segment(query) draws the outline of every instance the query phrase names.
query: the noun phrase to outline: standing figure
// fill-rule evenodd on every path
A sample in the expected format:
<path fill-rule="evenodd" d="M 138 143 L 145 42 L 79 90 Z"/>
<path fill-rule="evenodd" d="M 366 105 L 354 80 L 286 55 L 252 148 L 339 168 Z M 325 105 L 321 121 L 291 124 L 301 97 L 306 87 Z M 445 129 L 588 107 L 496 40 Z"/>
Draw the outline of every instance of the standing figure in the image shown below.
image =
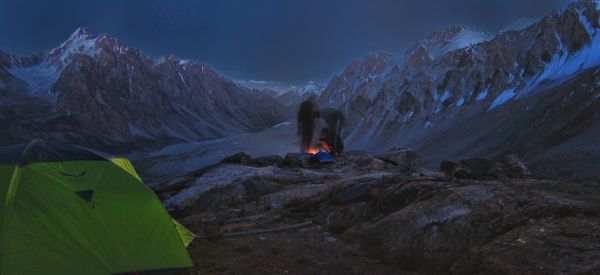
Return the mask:
<path fill-rule="evenodd" d="M 346 119 L 342 112 L 339 110 L 329 108 L 325 108 L 320 111 L 320 117 L 324 120 L 327 125 L 327 128 L 324 128 L 321 134 L 321 141 L 326 142 L 330 148 L 332 155 L 340 155 L 344 149 L 344 145 L 342 137 L 342 130 L 345 125 Z"/>
<path fill-rule="evenodd" d="M 306 153 L 311 149 L 313 141 L 313 137 L 315 128 L 315 118 L 319 116 L 318 110 L 315 97 L 311 96 L 308 100 L 304 101 L 300 106 L 298 114 L 297 122 L 298 126 L 298 133 L 301 137 L 301 152 Z"/>

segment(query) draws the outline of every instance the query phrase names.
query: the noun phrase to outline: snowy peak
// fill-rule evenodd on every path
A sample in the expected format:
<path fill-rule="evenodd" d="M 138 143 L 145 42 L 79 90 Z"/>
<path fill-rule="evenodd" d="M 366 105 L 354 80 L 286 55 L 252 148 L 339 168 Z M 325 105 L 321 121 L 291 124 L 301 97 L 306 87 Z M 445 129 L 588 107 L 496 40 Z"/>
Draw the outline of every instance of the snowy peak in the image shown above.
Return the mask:
<path fill-rule="evenodd" d="M 319 83 L 313 81 L 309 81 L 306 85 L 299 87 L 295 86 L 290 87 L 293 89 L 287 92 L 292 92 L 298 95 L 303 95 L 307 94 L 320 95 L 325 86 Z"/>
<path fill-rule="evenodd" d="M 52 59 L 48 61 L 57 61 L 65 65 L 66 65 L 75 54 L 83 54 L 93 56 L 97 54 L 100 50 L 96 42 L 97 42 L 98 38 L 88 30 L 84 28 L 79 28 L 69 36 L 69 38 L 58 47 L 50 51 L 46 59 Z"/>
<path fill-rule="evenodd" d="M 411 59 L 415 54 L 422 55 L 424 49 L 428 54 L 430 59 L 434 59 L 448 52 L 459 49 L 468 47 L 472 45 L 487 41 L 493 38 L 493 35 L 476 29 L 470 28 L 460 25 L 454 25 L 443 31 L 437 31 L 425 34 L 418 42 L 411 47 L 407 53 L 408 58 Z"/>
<path fill-rule="evenodd" d="M 312 96 L 316 96 L 316 97 L 320 96 L 325 88 L 325 86 L 319 83 L 313 81 L 309 81 L 306 85 L 302 86 L 292 86 L 288 91 L 278 95 L 276 97 L 282 104 L 286 105 L 290 105 L 302 102 L 302 101 L 306 100 Z"/>
<path fill-rule="evenodd" d="M 89 31 L 90 30 L 84 27 L 79 27 L 81 28 L 77 28 L 70 36 L 67 41 L 79 40 L 84 39 L 92 39 L 96 37 L 93 33 Z"/>
<path fill-rule="evenodd" d="M 64 64 L 71 62 L 72 57 L 78 54 L 94 57 L 102 51 L 107 51 L 121 55 L 129 51 L 129 48 L 120 42 L 117 38 L 104 34 L 96 35 L 88 30 L 87 28 L 77 28 L 69 37 L 69 38 L 58 47 L 50 51 L 48 55 L 50 59 L 56 59 Z"/>
<path fill-rule="evenodd" d="M 37 95 L 50 100 L 55 99 L 51 89 L 58 79 L 63 71 L 74 59 L 77 55 L 87 55 L 93 57 L 97 55 L 102 49 L 99 45 L 99 40 L 106 40 L 107 36 L 105 35 L 98 37 L 85 28 L 78 28 L 59 46 L 47 53 L 43 53 L 29 57 L 23 58 L 14 58 L 11 67 L 8 71 L 13 75 L 22 80 L 26 83 L 26 88 L 30 94 Z"/>

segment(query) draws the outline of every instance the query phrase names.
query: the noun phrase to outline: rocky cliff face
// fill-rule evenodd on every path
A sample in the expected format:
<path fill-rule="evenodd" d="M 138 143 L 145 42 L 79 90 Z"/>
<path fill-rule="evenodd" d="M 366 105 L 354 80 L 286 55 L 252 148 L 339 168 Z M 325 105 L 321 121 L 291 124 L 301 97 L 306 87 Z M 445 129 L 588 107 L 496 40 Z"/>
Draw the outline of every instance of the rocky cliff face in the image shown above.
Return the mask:
<path fill-rule="evenodd" d="M 5 57 L 4 72 L 0 69 L 0 77 L 13 79 L 23 84 L 17 89 L 12 89 L 14 93 L 40 98 L 52 105 L 51 113 L 72 117 L 99 130 L 106 139 L 118 143 L 128 143 L 139 139 L 149 143 L 169 144 L 173 142 L 217 138 L 238 133 L 258 131 L 276 124 L 281 121 L 281 106 L 272 96 L 240 86 L 213 71 L 208 66 L 174 57 L 154 59 L 144 55 L 141 51 L 127 47 L 115 38 L 105 35 L 97 36 L 84 29 L 78 29 L 60 46 L 48 52 L 25 58 Z M 264 104 L 271 108 L 255 108 Z"/>
<path fill-rule="evenodd" d="M 585 110 L 598 99 L 598 67 L 600 63 L 599 7 L 597 1 L 582 1 L 570 4 L 567 8 L 542 19 L 524 29 L 504 31 L 494 37 L 456 25 L 445 31 L 427 34 L 403 55 L 375 54 L 355 61 L 331 81 L 320 98 L 321 105 L 336 107 L 345 111 L 350 119 L 346 138 L 352 146 L 372 150 L 384 150 L 393 145 L 411 146 L 425 150 L 427 146 L 448 147 L 460 147 L 459 151 L 442 153 L 439 149 L 435 153 L 451 157 L 475 152 L 463 148 L 481 149 L 483 141 L 463 142 L 456 132 L 502 137 L 500 142 L 513 139 L 527 130 L 532 125 L 515 121 L 538 121 L 536 128 L 555 129 L 568 128 L 568 117 L 584 116 Z M 563 116 L 549 117 L 535 103 L 546 96 L 559 100 L 553 103 L 555 112 L 562 112 Z M 506 149 L 503 144 L 489 142 L 485 154 L 497 154 Z M 554 137 L 554 145 L 567 140 L 556 131 L 547 131 L 546 138 Z M 505 123 L 517 123 L 504 131 L 495 128 L 500 122 Z M 571 137 L 578 134 L 571 129 L 562 129 Z M 588 111 L 587 118 L 597 117 L 596 111 Z M 471 126 L 466 122 L 472 119 L 480 122 Z M 514 120 L 517 111 L 521 114 L 519 120 Z M 595 119 L 589 125 L 597 125 L 599 120 Z M 541 134 L 529 133 L 541 139 Z M 568 80 L 579 79 L 577 84 Z"/>

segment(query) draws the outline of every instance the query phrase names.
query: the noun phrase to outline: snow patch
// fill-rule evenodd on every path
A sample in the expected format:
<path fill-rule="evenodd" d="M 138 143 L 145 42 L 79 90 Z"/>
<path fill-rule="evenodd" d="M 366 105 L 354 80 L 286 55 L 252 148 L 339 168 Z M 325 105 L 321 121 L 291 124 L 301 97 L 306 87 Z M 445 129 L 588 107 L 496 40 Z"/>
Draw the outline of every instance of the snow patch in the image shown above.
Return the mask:
<path fill-rule="evenodd" d="M 134 69 L 134 67 L 135 66 L 131 65 L 129 67 L 129 94 L 131 95 L 133 94 L 132 77 Z"/>
<path fill-rule="evenodd" d="M 445 51 L 449 52 L 450 51 L 457 49 L 465 48 L 475 44 L 490 40 L 494 37 L 489 34 L 472 30 L 463 30 L 446 46 Z"/>
<path fill-rule="evenodd" d="M 464 97 L 461 97 L 456 104 L 456 106 L 460 107 L 464 105 L 465 100 Z"/>
<path fill-rule="evenodd" d="M 271 128 L 276 128 L 284 126 L 288 126 L 291 125 L 291 122 L 287 121 L 289 122 L 284 122 L 276 125 Z"/>
<path fill-rule="evenodd" d="M 507 102 L 513 98 L 517 95 L 514 88 L 512 89 L 508 89 L 503 92 L 493 101 L 488 110 L 488 111 L 493 109 Z"/>
<path fill-rule="evenodd" d="M 443 103 L 452 96 L 452 92 L 448 90 L 446 90 L 439 100 L 438 104 L 434 113 L 437 113 L 441 111 Z M 436 99 L 436 101 L 439 96 L 437 94 L 437 90 L 434 96 Z"/>
<path fill-rule="evenodd" d="M 8 72 L 12 74 L 18 78 L 26 82 L 28 88 L 31 94 L 39 96 L 44 96 L 51 95 L 51 88 L 57 81 L 59 77 L 63 70 L 57 66 L 45 63 L 41 63 L 43 64 L 34 65 L 26 67 L 16 66 L 9 68 Z"/>
<path fill-rule="evenodd" d="M 414 111 L 409 111 L 406 115 L 404 119 L 404 122 L 407 123 L 414 115 Z"/>
<path fill-rule="evenodd" d="M 535 78 L 528 83 L 522 96 L 528 95 L 544 81 L 560 80 L 563 81 L 567 79 L 571 76 L 581 71 L 589 69 L 594 67 L 600 65 L 600 35 L 595 34 L 593 37 L 592 41 L 583 48 L 578 51 L 570 54 L 564 45 L 560 45 L 561 51 L 555 53 L 551 61 L 546 64 L 543 71 L 538 74 Z M 557 39 L 560 39 L 557 34 Z"/>
<path fill-rule="evenodd" d="M 486 99 L 488 95 L 488 92 L 489 88 L 484 89 L 486 90 L 481 91 L 478 95 L 476 99 L 478 100 L 476 101 L 480 101 Z"/>
<path fill-rule="evenodd" d="M 153 59 L 153 65 L 156 66 L 161 64 L 165 62 L 166 60 L 167 59 L 163 56 L 156 58 Z"/>
<path fill-rule="evenodd" d="M 579 16 L 579 20 L 584 26 L 587 32 L 590 36 L 591 37 L 595 35 L 597 31 L 594 29 L 592 25 L 584 14 L 584 11 L 580 10 L 582 9 L 577 9 L 577 12 Z"/>
<path fill-rule="evenodd" d="M 14 62 L 12 67 L 8 69 L 9 72 L 27 83 L 28 88 L 31 94 L 47 97 L 47 93 L 51 95 L 51 88 L 57 81 L 63 70 L 72 60 L 75 55 L 86 55 L 94 57 L 102 50 L 96 43 L 98 39 L 84 29 L 79 28 L 69 38 L 58 47 L 49 52 L 40 63 L 28 66 L 24 66 L 18 62 Z"/>
<path fill-rule="evenodd" d="M 464 28 L 453 37 L 445 41 L 440 42 L 436 41 L 424 42 L 427 43 L 433 43 L 428 46 L 427 45 L 423 45 L 427 50 L 431 59 L 435 59 L 440 56 L 446 53 L 456 50 L 465 48 L 493 39 L 493 37 L 491 34 L 471 29 Z"/>
<path fill-rule="evenodd" d="M 188 86 L 182 74 L 176 69 L 177 72 L 183 84 L 187 91 L 188 90 L 189 90 Z"/>

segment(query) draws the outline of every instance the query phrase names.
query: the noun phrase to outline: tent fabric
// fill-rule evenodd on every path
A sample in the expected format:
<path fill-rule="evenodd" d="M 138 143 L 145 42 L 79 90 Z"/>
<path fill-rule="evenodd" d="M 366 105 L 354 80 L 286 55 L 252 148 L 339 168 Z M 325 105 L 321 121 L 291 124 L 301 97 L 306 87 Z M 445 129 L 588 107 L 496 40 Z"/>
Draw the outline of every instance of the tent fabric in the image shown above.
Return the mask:
<path fill-rule="evenodd" d="M 22 154 L 29 163 L 18 161 L 0 165 L 0 274 L 91 274 L 146 273 L 156 270 L 176 270 L 193 266 L 186 247 L 194 236 L 171 218 L 154 193 L 144 185 L 128 159 L 98 159 L 99 155 L 92 152 L 81 152 L 82 148 L 62 145 L 47 151 L 47 147 L 29 147 L 31 151 L 22 150 Z M 64 156 L 73 156 L 76 160 L 67 160 Z M 0 156 L 8 154 L 0 149 Z"/>
<path fill-rule="evenodd" d="M 324 163 L 334 163 L 336 160 L 332 155 L 322 150 L 318 150 L 320 151 L 318 152 L 313 156 L 316 161 L 323 164 Z"/>
<path fill-rule="evenodd" d="M 24 145 L 15 145 L 1 150 L 0 155 L 0 164 L 16 164 L 25 165 L 38 162 L 55 162 L 81 160 L 104 160 L 108 159 L 102 156 L 97 153 L 81 147 L 37 139 L 32 141 L 28 144 Z"/>

